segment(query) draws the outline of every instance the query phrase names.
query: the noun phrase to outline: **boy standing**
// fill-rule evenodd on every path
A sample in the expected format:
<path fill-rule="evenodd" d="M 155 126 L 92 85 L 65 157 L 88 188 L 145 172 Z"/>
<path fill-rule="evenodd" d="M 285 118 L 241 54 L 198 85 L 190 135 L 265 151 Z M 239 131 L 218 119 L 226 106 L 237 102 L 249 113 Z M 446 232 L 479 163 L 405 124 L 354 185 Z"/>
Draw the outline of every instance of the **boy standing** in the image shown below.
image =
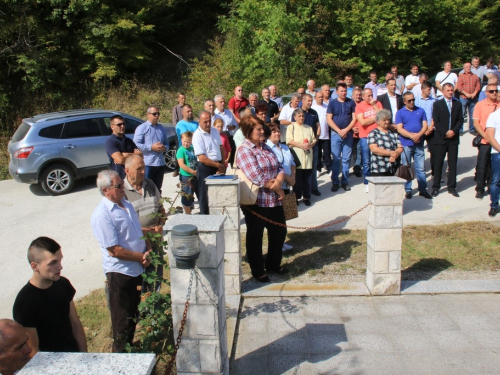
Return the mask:
<path fill-rule="evenodd" d="M 176 155 L 180 170 L 180 181 L 183 194 L 182 195 L 181 200 L 185 214 L 191 214 L 194 202 L 194 193 L 198 198 L 198 182 L 196 176 L 196 170 L 197 160 L 192 143 L 193 132 L 188 131 L 181 134 L 181 140 L 182 146 L 177 151 Z"/>
<path fill-rule="evenodd" d="M 29 338 L 29 343 L 34 355 L 39 351 L 60 352 L 87 352 L 87 346 L 85 334 L 74 304 L 73 299 L 76 292 L 69 280 L 61 276 L 62 266 L 61 261 L 63 257 L 60 245 L 52 239 L 47 237 L 39 237 L 32 242 L 28 250 L 28 259 L 33 272 L 33 276 L 17 295 L 13 309 L 13 318 L 24 327 Z"/>

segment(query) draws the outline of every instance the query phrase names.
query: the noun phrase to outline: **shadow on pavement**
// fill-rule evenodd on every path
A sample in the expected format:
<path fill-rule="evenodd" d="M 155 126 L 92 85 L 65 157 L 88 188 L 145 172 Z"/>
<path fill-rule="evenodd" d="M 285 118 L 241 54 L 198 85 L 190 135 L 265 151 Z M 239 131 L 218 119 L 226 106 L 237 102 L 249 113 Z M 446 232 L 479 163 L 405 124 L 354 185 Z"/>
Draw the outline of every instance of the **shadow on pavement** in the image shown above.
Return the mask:
<path fill-rule="evenodd" d="M 70 192 L 64 195 L 69 195 L 80 192 L 96 188 L 96 176 L 90 176 L 85 178 L 75 180 L 73 188 Z M 46 193 L 42 188 L 40 184 L 32 184 L 28 187 L 32 193 L 37 196 L 52 196 Z"/>
<path fill-rule="evenodd" d="M 307 363 L 317 363 L 325 361 L 338 355 L 343 351 L 337 344 L 348 341 L 344 324 L 306 324 L 305 326 L 290 333 L 283 333 L 283 336 L 262 346 L 231 361 L 230 368 L 230 373 L 240 375 L 254 375 L 258 374 L 277 375 L 286 373 L 293 369 L 295 373 L 312 373 Z M 272 336 L 279 336 L 279 330 L 273 330 Z M 236 346 L 245 341 L 242 336 Z M 245 353 L 245 344 L 241 350 L 235 350 Z M 330 369 L 331 373 L 335 373 L 335 369 Z M 282 316 L 285 320 L 286 325 L 286 317 Z"/>
<path fill-rule="evenodd" d="M 417 281 L 422 281 L 431 279 L 437 275 L 441 272 L 453 266 L 453 264 L 446 259 L 434 258 L 428 258 L 426 259 L 422 259 L 411 266 L 403 270 L 401 276 L 401 280 L 412 280 L 416 282 L 411 284 L 413 285 L 419 282 Z"/>

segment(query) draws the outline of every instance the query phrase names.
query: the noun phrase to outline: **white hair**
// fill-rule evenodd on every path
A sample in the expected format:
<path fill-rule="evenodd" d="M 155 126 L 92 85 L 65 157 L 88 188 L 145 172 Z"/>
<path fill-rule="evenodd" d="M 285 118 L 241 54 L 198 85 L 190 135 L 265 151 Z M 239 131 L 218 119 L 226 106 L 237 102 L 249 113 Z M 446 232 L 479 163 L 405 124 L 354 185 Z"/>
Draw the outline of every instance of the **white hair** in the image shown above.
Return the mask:
<path fill-rule="evenodd" d="M 250 93 L 249 95 L 249 99 L 251 97 L 256 97 L 258 100 L 258 94 L 256 93 Z"/>
<path fill-rule="evenodd" d="M 306 85 L 309 86 L 313 83 L 315 83 L 315 81 L 311 79 L 307 81 Z"/>
<path fill-rule="evenodd" d="M 224 95 L 219 94 L 214 97 L 214 102 L 218 102 L 220 98 L 221 99 L 225 100 L 225 99 Z"/>
<path fill-rule="evenodd" d="M 137 160 L 135 159 L 143 160 L 143 159 L 140 155 L 134 154 L 127 156 L 125 160 L 124 167 L 127 169 L 129 169 L 132 164 Z"/>
<path fill-rule="evenodd" d="M 99 191 L 101 195 L 105 195 L 103 193 L 103 189 L 111 187 L 113 178 L 117 178 L 120 179 L 119 175 L 116 171 L 112 170 L 103 170 L 97 175 L 96 184 Z"/>

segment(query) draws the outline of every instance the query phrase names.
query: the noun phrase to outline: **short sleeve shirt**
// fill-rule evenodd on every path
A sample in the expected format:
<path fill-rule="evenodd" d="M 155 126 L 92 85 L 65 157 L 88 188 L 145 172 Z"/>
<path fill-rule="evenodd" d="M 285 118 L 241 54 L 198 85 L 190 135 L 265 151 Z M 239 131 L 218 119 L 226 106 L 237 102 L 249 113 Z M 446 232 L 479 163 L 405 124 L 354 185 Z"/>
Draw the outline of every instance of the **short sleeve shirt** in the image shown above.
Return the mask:
<path fill-rule="evenodd" d="M 363 118 L 366 119 L 371 118 L 376 116 L 376 112 L 372 105 L 366 103 L 366 102 L 362 101 L 356 105 L 355 111 L 356 117 L 360 114 L 363 114 Z M 367 138 L 370 132 L 378 126 L 375 122 L 367 126 L 363 126 L 359 123 L 359 138 Z M 382 110 L 382 106 L 380 102 L 377 102 L 377 106 Z"/>
<path fill-rule="evenodd" d="M 125 179 L 125 172 L 124 165 L 120 164 L 116 164 L 111 155 L 117 152 L 124 153 L 133 153 L 137 148 L 137 147 L 133 140 L 125 136 L 121 138 L 113 134 L 106 140 L 105 148 L 110 161 L 110 169 L 115 171 L 119 174 L 121 179 Z"/>
<path fill-rule="evenodd" d="M 417 133 L 421 131 L 423 126 L 423 121 L 427 121 L 426 113 L 424 109 L 419 107 L 414 107 L 413 111 L 408 110 L 406 107 L 404 107 L 396 113 L 396 124 L 403 123 L 403 128 L 409 132 L 413 133 Z M 404 137 L 400 134 L 399 136 L 400 141 L 403 146 L 414 146 L 415 144 L 410 138 Z M 423 142 L 424 137 L 421 137 L 419 144 Z"/>
<path fill-rule="evenodd" d="M 495 130 L 495 138 L 498 143 L 500 143 L 500 109 L 489 115 L 486 125 L 486 128 L 494 128 Z M 498 153 L 492 146 L 491 150 L 491 154 Z"/>
<path fill-rule="evenodd" d="M 211 127 L 209 132 L 205 132 L 200 126 L 196 131 L 193 136 L 193 140 L 192 144 L 195 151 L 195 156 L 204 155 L 214 161 L 221 161 L 222 157 L 220 147 L 222 145 L 222 141 L 219 133 L 216 128 Z"/>
<path fill-rule="evenodd" d="M 248 106 L 249 102 L 247 98 L 243 97 L 241 99 L 235 98 L 237 97 L 233 97 L 229 100 L 228 107 L 228 108 L 232 110 L 234 114 L 235 117 L 239 119 L 239 110 Z"/>
<path fill-rule="evenodd" d="M 367 141 L 368 145 L 375 144 L 379 147 L 386 150 L 394 151 L 398 148 L 399 142 L 397 133 L 391 131 L 385 132 L 381 131 L 380 129 L 376 128 L 368 135 Z M 370 171 L 373 173 L 381 173 L 394 172 L 394 163 L 389 162 L 389 156 L 382 156 L 371 153 L 370 162 Z"/>
<path fill-rule="evenodd" d="M 194 150 L 193 146 L 192 146 L 187 149 L 182 146 L 177 150 L 176 157 L 178 159 L 183 159 L 186 166 L 194 170 L 196 170 L 197 163 L 197 159 Z M 179 173 L 184 176 L 189 177 L 194 176 L 188 172 L 184 171 L 181 167 Z"/>
<path fill-rule="evenodd" d="M 449 74 L 443 71 L 439 73 L 438 73 L 436 77 L 436 81 L 439 81 L 441 86 L 442 87 L 444 83 L 451 83 L 455 89 L 458 79 L 458 78 L 456 74 L 452 72 Z M 437 93 L 436 92 L 437 97 L 442 96 L 443 96 L 443 94 L 438 88 Z"/>
<path fill-rule="evenodd" d="M 146 179 L 142 180 L 142 193 L 141 193 L 134 189 L 127 179 L 124 179 L 125 191 L 127 199 L 132 205 L 138 216 L 141 227 L 146 228 L 155 225 L 159 225 L 160 221 L 160 217 L 154 214 L 159 212 L 162 206 L 161 199 L 161 195 L 158 189 L 152 180 Z"/>
<path fill-rule="evenodd" d="M 330 100 L 327 110 L 327 114 L 333 114 L 333 120 L 340 129 L 344 129 L 351 123 L 352 119 L 352 114 L 355 113 L 356 106 L 354 101 L 348 98 L 343 102 L 339 101 L 338 99 Z"/>
<path fill-rule="evenodd" d="M 31 328 L 36 328 L 39 341 L 39 347 L 40 351 L 54 352 L 78 352 L 78 346 L 72 332 L 71 322 L 69 318 L 70 304 L 73 299 L 76 292 L 69 280 L 61 276 L 58 281 L 54 281 L 50 287 L 45 289 L 41 289 L 28 282 L 17 295 L 13 308 L 13 319 L 24 327 Z"/>

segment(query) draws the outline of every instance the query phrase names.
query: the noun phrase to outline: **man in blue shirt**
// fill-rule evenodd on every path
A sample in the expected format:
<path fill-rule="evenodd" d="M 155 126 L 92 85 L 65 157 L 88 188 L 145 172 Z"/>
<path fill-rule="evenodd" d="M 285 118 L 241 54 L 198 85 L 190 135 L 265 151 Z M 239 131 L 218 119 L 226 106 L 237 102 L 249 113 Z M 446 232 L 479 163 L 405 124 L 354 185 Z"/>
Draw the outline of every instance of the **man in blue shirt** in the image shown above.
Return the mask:
<path fill-rule="evenodd" d="M 112 132 L 111 136 L 107 140 L 105 145 L 106 151 L 110 161 L 110 169 L 116 171 L 122 179 L 125 177 L 125 173 L 124 166 L 126 157 L 130 155 L 135 154 L 142 156 L 142 152 L 137 147 L 135 143 L 129 138 L 125 136 L 126 123 L 123 117 L 119 115 L 115 115 L 110 118 L 110 125 Z"/>
<path fill-rule="evenodd" d="M 162 186 L 165 166 L 164 152 L 168 149 L 168 137 L 165 129 L 158 122 L 160 114 L 158 107 L 150 106 L 147 111 L 147 121 L 139 126 L 137 128 L 134 135 L 134 141 L 144 156 L 144 160 L 146 167 L 145 178 L 152 180 L 160 191 Z"/>
<path fill-rule="evenodd" d="M 377 92 L 379 87 L 378 78 L 377 74 L 375 70 L 371 70 L 373 71 L 370 71 L 370 82 L 369 82 L 363 87 L 365 88 L 369 88 L 371 89 L 373 94 L 373 98 L 377 98 L 378 93 Z"/>
<path fill-rule="evenodd" d="M 426 114 L 423 109 L 415 106 L 415 100 L 413 92 L 407 92 L 402 96 L 405 106 L 396 113 L 396 124 L 400 140 L 404 150 L 402 156 L 402 162 L 406 165 L 410 164 L 413 156 L 418 185 L 419 195 L 432 200 L 432 196 L 427 192 L 427 185 L 424 166 L 425 158 L 425 154 L 423 144 L 424 136 L 428 127 Z M 407 200 L 412 198 L 412 181 L 408 181 L 405 186 Z"/>
<path fill-rule="evenodd" d="M 178 144 L 180 145 L 182 144 L 181 137 L 182 134 L 188 131 L 194 133 L 199 126 L 198 122 L 193 120 L 193 112 L 192 107 L 188 104 L 183 105 L 183 119 L 176 124 L 176 132 L 178 139 Z"/>
<path fill-rule="evenodd" d="M 338 191 L 340 184 L 345 191 L 350 191 L 351 189 L 348 184 L 349 172 L 349 164 L 352 151 L 353 141 L 353 134 L 352 129 L 356 122 L 355 111 L 356 103 L 351 99 L 347 98 L 347 84 L 338 82 L 337 87 L 338 98 L 329 101 L 327 112 L 327 122 L 331 130 L 332 171 L 331 179 L 332 183 L 331 191 L 334 192 Z M 339 171 L 340 163 L 342 163 L 342 178 L 339 182 Z"/>
<path fill-rule="evenodd" d="M 94 211 L 91 218 L 92 231 L 100 246 L 102 257 L 103 269 L 106 276 L 109 290 L 109 302 L 114 342 L 111 350 L 117 353 L 124 352 L 127 343 L 132 344 L 136 325 L 135 319 L 139 303 L 143 269 L 148 267 L 150 263 L 149 255 L 151 250 L 151 243 L 142 239 L 143 234 L 140 222 L 132 204 L 126 200 L 125 195 L 124 182 L 115 171 L 105 170 L 99 173 L 97 179 L 97 187 L 103 198 Z"/>
<path fill-rule="evenodd" d="M 432 94 L 433 86 L 427 81 L 423 81 L 420 85 L 420 95 L 413 94 L 415 95 L 415 106 L 423 109 L 426 115 L 428 124 L 428 128 L 425 134 L 425 138 L 427 143 L 428 149 L 430 156 L 431 171 L 431 175 L 433 175 L 434 167 L 434 152 L 433 148 L 434 128 L 434 124 L 432 114 L 433 106 L 435 101 L 437 100 Z M 415 93 L 415 87 L 411 92 Z"/>

